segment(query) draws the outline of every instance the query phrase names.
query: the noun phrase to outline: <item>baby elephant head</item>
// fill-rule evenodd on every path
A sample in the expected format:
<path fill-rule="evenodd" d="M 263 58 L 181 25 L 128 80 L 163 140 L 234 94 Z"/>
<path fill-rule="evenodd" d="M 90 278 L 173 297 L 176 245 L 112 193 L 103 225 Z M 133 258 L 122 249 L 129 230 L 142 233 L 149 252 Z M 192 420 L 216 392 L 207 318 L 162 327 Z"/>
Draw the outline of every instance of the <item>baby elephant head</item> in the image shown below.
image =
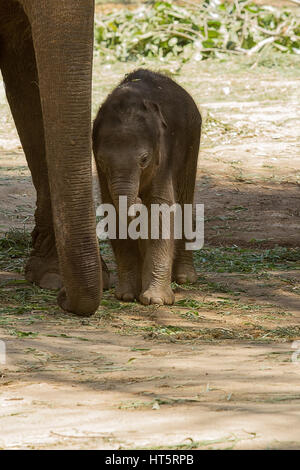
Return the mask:
<path fill-rule="evenodd" d="M 148 99 L 141 97 L 139 93 L 127 86 L 119 86 L 108 98 L 101 108 L 94 123 L 93 134 L 93 149 L 99 173 L 105 174 L 110 193 L 115 206 L 118 208 L 119 196 L 127 196 L 128 206 L 134 204 L 142 191 L 147 189 L 160 163 L 160 156 L 163 149 L 163 136 L 167 123 L 158 104 Z"/>

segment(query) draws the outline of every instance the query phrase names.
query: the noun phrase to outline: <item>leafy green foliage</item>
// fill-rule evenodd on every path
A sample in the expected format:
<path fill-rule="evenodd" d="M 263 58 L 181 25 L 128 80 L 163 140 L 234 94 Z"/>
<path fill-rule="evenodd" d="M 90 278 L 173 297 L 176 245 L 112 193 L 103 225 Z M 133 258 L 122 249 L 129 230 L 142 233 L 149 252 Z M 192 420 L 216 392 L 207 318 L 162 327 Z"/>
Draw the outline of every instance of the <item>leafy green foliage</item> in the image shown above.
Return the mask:
<path fill-rule="evenodd" d="M 179 6 L 169 1 L 154 1 L 151 6 L 142 6 L 134 11 L 124 10 L 104 16 L 96 21 L 96 46 L 101 54 L 105 56 L 107 60 L 119 60 L 123 61 L 137 59 L 142 56 L 147 57 L 158 57 L 162 60 L 172 59 L 179 56 L 184 61 L 191 59 L 199 61 L 213 55 L 217 56 L 223 53 L 244 54 L 251 54 L 256 53 L 268 47 L 282 52 L 300 54 L 300 19 L 289 11 L 277 9 L 269 6 L 259 6 L 248 0 L 236 0 L 232 2 L 216 0 L 206 0 L 200 5 L 188 1 L 186 7 Z"/>

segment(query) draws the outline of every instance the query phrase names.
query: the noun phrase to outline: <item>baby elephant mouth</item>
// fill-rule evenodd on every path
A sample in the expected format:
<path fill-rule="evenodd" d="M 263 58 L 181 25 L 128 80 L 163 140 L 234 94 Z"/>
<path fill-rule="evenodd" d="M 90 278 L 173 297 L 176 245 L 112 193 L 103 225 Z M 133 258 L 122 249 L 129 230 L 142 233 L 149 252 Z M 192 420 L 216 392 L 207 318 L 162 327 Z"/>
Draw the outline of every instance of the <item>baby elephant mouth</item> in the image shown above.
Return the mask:
<path fill-rule="evenodd" d="M 132 205 L 142 204 L 142 202 L 141 198 L 137 196 L 134 201 L 130 203 L 128 200 L 128 212 L 130 208 L 130 207 L 134 206 Z M 131 221 L 137 216 L 134 215 L 129 215 L 128 213 L 128 220 Z"/>
<path fill-rule="evenodd" d="M 142 201 L 140 197 L 121 195 L 123 196 L 117 196 L 113 197 L 113 203 L 117 212 L 117 213 L 122 212 L 128 213 L 130 207 L 131 207 L 137 204 L 142 204 Z"/>

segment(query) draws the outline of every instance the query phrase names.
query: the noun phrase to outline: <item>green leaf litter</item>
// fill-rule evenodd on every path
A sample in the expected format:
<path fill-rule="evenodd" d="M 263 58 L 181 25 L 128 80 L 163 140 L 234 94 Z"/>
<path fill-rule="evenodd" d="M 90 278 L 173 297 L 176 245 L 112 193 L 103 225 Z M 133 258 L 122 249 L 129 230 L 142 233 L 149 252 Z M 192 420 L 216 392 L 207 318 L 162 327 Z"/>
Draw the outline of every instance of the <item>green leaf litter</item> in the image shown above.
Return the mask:
<path fill-rule="evenodd" d="M 236 0 L 232 2 L 225 0 L 206 0 L 200 3 L 187 1 L 181 2 L 187 6 L 182 6 L 166 1 L 157 1 L 140 7 L 132 11 L 126 9 L 96 18 L 95 31 L 96 48 L 106 61 L 117 61 L 138 60 L 142 57 L 152 58 L 157 57 L 163 61 L 179 58 L 183 61 L 194 60 L 199 61 L 212 56 L 221 58 L 224 54 L 235 54 L 250 55 L 257 54 L 264 50 L 277 51 L 290 54 L 300 54 L 300 17 L 296 16 L 294 12 L 269 6 L 259 6 L 248 0 Z"/>

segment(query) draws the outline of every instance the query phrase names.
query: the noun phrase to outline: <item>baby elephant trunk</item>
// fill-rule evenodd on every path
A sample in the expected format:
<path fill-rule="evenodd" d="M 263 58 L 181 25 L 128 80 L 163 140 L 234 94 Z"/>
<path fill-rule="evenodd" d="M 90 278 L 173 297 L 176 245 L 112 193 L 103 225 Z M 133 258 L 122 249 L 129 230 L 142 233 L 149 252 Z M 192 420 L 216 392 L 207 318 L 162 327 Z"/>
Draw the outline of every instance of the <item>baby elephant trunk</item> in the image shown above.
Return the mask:
<path fill-rule="evenodd" d="M 113 202 L 116 209 L 119 214 L 119 210 L 126 210 L 128 213 L 128 209 L 131 205 L 142 202 L 138 196 L 139 190 L 139 175 L 132 175 L 132 173 L 123 174 L 123 173 L 111 178 L 110 185 L 110 191 Z M 126 196 L 126 199 L 123 197 Z"/>

